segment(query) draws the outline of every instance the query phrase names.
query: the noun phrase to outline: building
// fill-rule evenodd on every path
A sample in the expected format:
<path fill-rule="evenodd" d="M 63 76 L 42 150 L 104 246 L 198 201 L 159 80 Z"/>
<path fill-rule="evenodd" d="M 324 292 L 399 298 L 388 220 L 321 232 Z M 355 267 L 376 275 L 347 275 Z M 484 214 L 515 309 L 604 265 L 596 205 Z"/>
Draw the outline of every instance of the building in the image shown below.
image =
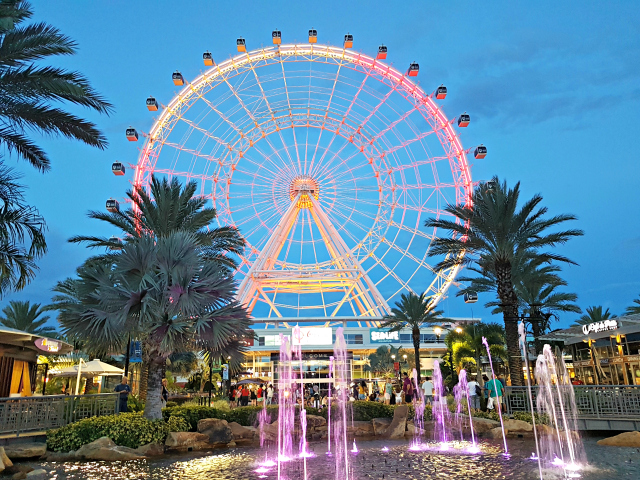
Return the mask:
<path fill-rule="evenodd" d="M 640 314 L 620 317 L 555 331 L 540 338 L 544 341 L 551 342 L 563 342 L 565 354 L 571 355 L 571 362 L 567 365 L 573 376 L 585 384 L 596 385 L 640 385 Z"/>
<path fill-rule="evenodd" d="M 342 326 L 347 347 L 350 364 L 351 379 L 370 379 L 373 375 L 365 368 L 369 363 L 369 356 L 381 346 L 389 345 L 413 352 L 412 336 L 410 329 L 392 333 L 387 329 L 357 325 L 353 317 L 345 319 L 333 318 L 321 325 L 316 324 L 324 319 L 310 318 L 288 319 L 288 321 L 269 319 L 254 319 L 256 337 L 249 346 L 244 365 L 245 374 L 271 382 L 277 383 L 281 338 L 291 338 L 293 328 L 297 323 L 301 328 L 301 337 L 300 342 L 304 383 L 318 384 L 321 390 L 329 381 L 329 361 L 333 351 L 337 328 Z M 434 359 L 441 357 L 446 350 L 444 339 L 448 331 L 467 323 L 478 322 L 479 319 L 458 318 L 444 322 L 439 328 L 433 327 L 421 329 L 421 371 L 423 375 L 431 375 Z M 397 358 L 395 367 L 400 371 L 405 371 L 408 365 L 405 358 Z M 382 319 L 374 319 L 370 322 L 375 324 Z"/>

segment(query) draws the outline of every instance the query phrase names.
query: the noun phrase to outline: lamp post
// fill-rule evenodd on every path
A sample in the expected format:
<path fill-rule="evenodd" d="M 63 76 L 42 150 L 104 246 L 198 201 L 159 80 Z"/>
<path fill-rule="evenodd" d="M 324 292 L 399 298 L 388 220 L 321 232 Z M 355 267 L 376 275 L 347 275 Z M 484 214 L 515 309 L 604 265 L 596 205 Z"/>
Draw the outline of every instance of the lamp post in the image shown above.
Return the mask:
<path fill-rule="evenodd" d="M 441 333 L 442 335 L 443 330 L 452 331 L 452 329 L 439 326 L 434 327 L 434 333 L 436 334 L 439 344 Z M 452 380 L 454 380 L 454 371 L 452 355 L 452 349 L 448 348 L 450 373 L 452 377 Z M 455 332 L 459 334 L 463 332 L 462 328 L 458 326 L 455 328 Z"/>

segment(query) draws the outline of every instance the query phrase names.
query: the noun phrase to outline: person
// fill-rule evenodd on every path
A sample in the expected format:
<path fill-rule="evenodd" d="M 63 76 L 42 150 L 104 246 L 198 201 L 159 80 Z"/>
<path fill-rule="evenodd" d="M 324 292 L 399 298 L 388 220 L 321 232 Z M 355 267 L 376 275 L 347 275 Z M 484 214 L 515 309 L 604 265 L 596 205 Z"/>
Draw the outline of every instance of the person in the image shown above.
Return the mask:
<path fill-rule="evenodd" d="M 385 385 L 385 389 L 384 404 L 389 405 L 390 403 L 393 391 L 393 386 L 391 382 L 387 381 Z"/>
<path fill-rule="evenodd" d="M 404 394 L 404 400 L 407 404 L 412 402 L 413 391 L 413 387 L 411 381 L 408 376 L 407 372 L 403 372 L 404 381 L 403 379 L 403 385 L 402 389 Z"/>
<path fill-rule="evenodd" d="M 257 390 L 256 395 L 257 406 L 263 406 L 264 395 L 264 391 L 262 385 L 259 385 Z"/>
<path fill-rule="evenodd" d="M 128 384 L 128 377 L 123 376 L 120 384 L 115 387 L 114 391 L 120 393 L 119 402 L 119 411 L 124 413 L 128 411 L 128 407 L 127 404 L 128 400 L 128 396 L 131 392 L 131 388 Z"/>
<path fill-rule="evenodd" d="M 237 386 L 236 391 L 236 406 L 242 406 L 242 395 L 243 387 L 241 386 Z"/>
<path fill-rule="evenodd" d="M 272 384 L 269 384 L 268 388 L 267 386 L 267 405 L 271 405 L 273 402 L 274 393 L 274 389 Z"/>
<path fill-rule="evenodd" d="M 427 404 L 432 405 L 433 403 L 433 389 L 434 387 L 430 377 L 425 377 L 425 379 L 421 387 L 422 388 L 425 401 L 425 405 Z"/>
<path fill-rule="evenodd" d="M 162 379 L 161 404 L 162 408 L 165 408 L 168 401 L 169 396 L 169 392 L 167 386 L 167 379 L 165 378 L 166 379 Z"/>
<path fill-rule="evenodd" d="M 501 382 L 502 386 L 503 394 L 505 390 L 507 385 L 507 383 L 504 374 L 499 374 L 497 379 Z M 501 398 L 501 406 L 504 411 L 505 408 L 505 398 L 504 394 Z"/>
<path fill-rule="evenodd" d="M 250 392 L 247 385 L 246 384 L 242 386 L 241 397 L 241 406 L 248 406 L 249 402 L 250 394 Z"/>
<path fill-rule="evenodd" d="M 390 386 L 391 384 L 390 401 L 390 405 L 395 405 L 396 403 L 395 387 L 394 387 L 392 383 L 389 383 Z"/>
<path fill-rule="evenodd" d="M 496 408 L 496 402 L 501 404 L 504 392 L 504 388 L 501 382 L 496 378 L 495 374 L 492 374 L 492 380 L 488 381 L 485 385 L 485 387 L 488 391 L 489 397 L 487 408 L 491 410 L 491 409 Z"/>
<path fill-rule="evenodd" d="M 354 398 L 354 399 L 358 399 L 359 397 L 359 384 L 356 382 L 354 382 L 352 388 L 352 392 L 351 396 L 355 397 Z"/>
<path fill-rule="evenodd" d="M 230 387 L 229 400 L 229 405 L 230 409 L 231 409 L 235 408 L 236 392 L 236 386 L 234 385 Z"/>
<path fill-rule="evenodd" d="M 358 388 L 358 397 L 356 397 L 360 400 L 365 400 L 366 398 L 366 383 L 363 381 L 362 380 Z"/>
<path fill-rule="evenodd" d="M 571 381 L 572 385 L 577 386 L 584 385 L 584 384 L 576 375 Z"/>
<path fill-rule="evenodd" d="M 251 405 L 253 406 L 257 406 L 257 397 L 256 392 L 253 386 L 251 386 L 250 389 L 250 393 Z"/>
<path fill-rule="evenodd" d="M 481 390 L 479 384 L 473 379 L 467 383 L 467 387 L 468 385 L 469 406 L 472 410 L 480 410 L 480 396 Z"/>
<path fill-rule="evenodd" d="M 395 404 L 397 405 L 401 405 L 403 402 L 403 395 L 404 393 L 402 387 L 399 385 L 396 386 L 395 399 Z"/>

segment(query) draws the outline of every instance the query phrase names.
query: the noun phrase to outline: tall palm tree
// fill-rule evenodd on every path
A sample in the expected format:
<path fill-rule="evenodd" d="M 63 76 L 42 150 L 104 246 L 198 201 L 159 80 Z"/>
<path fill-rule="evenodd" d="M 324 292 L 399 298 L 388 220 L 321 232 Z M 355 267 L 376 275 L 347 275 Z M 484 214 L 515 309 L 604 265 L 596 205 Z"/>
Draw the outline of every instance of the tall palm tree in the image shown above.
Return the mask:
<path fill-rule="evenodd" d="M 535 195 L 518 209 L 520 193 L 520 183 L 510 188 L 495 176 L 491 181 L 477 186 L 472 196 L 471 206 L 449 204 L 444 211 L 454 219 L 441 217 L 428 219 L 425 223 L 426 227 L 437 228 L 452 232 L 454 236 L 435 238 L 429 256 L 446 256 L 435 266 L 436 270 L 457 266 L 476 265 L 483 276 L 490 278 L 495 275 L 497 295 L 501 303 L 504 321 L 512 385 L 524 385 L 521 356 L 518 341 L 518 299 L 513 280 L 512 268 L 517 259 L 534 256 L 545 262 L 552 261 L 574 263 L 566 257 L 543 249 L 566 243 L 569 239 L 583 234 L 582 230 L 568 230 L 549 233 L 550 229 L 577 218 L 572 215 L 558 215 L 546 219 L 547 207 L 540 207 L 542 196 Z"/>
<path fill-rule="evenodd" d="M 57 336 L 56 328 L 45 326 L 51 317 L 42 314 L 46 311 L 39 303 L 32 304 L 28 301 L 10 301 L 8 306 L 3 309 L 0 318 L 0 323 L 4 326 L 38 335 L 47 336 Z"/>
<path fill-rule="evenodd" d="M 161 238 L 147 235 L 124 245 L 122 250 L 112 255 L 112 263 L 106 266 L 104 262 L 89 262 L 78 269 L 79 278 L 65 281 L 57 291 L 62 294 L 53 299 L 60 313 L 59 320 L 66 334 L 83 339 L 89 349 L 106 350 L 121 349 L 128 336 L 141 339 L 148 364 L 148 393 L 144 414 L 149 419 L 161 418 L 161 384 L 163 369 L 171 353 L 206 349 L 225 356 L 245 350 L 240 341 L 252 334 L 249 328 L 250 321 L 245 309 L 235 301 L 235 283 L 231 274 L 220 269 L 218 263 L 203 256 L 195 234 L 183 232 L 177 232 Z M 75 293 L 70 297 L 67 293 L 71 283 Z"/>
<path fill-rule="evenodd" d="M 37 269 L 34 261 L 43 255 L 47 248 L 44 233 L 46 226 L 45 222 L 37 210 L 24 202 L 23 187 L 15 181 L 20 177 L 9 168 L 0 165 L 0 297 L 9 291 L 23 289 L 34 276 Z"/>
<path fill-rule="evenodd" d="M 505 356 L 505 338 L 504 327 L 497 323 L 473 323 L 464 325 L 459 333 L 457 330 L 450 331 L 445 338 L 445 342 L 450 349 L 456 344 L 460 344 L 459 351 L 456 355 L 461 358 L 470 357 L 474 358 L 476 366 L 476 380 L 481 386 L 483 383 L 482 378 L 481 357 L 486 355 L 486 348 L 482 341 L 485 337 L 490 347 L 490 351 L 493 357 L 501 358 Z"/>
<path fill-rule="evenodd" d="M 112 106 L 93 90 L 88 80 L 79 73 L 51 66 L 38 66 L 35 62 L 55 56 L 66 56 L 76 54 L 77 44 L 52 26 L 45 23 L 22 25 L 24 21 L 32 17 L 33 11 L 29 2 L 18 0 L 1 0 L 0 5 L 0 145 L 43 172 L 50 169 L 50 160 L 46 152 L 35 144 L 26 134 L 27 130 L 35 131 L 51 136 L 64 136 L 101 149 L 107 146 L 106 138 L 93 123 L 65 111 L 53 104 L 63 102 L 82 106 L 101 113 L 110 113 Z"/>
<path fill-rule="evenodd" d="M 365 371 L 369 371 L 373 372 L 377 375 L 393 378 L 395 375 L 394 364 L 396 360 L 400 363 L 402 363 L 401 359 L 404 359 L 404 355 L 407 355 L 406 362 L 409 365 L 415 365 L 415 354 L 399 347 L 394 347 L 391 345 L 383 345 L 378 347 L 375 352 L 369 355 L 368 360 L 368 365 L 364 366 Z"/>
<path fill-rule="evenodd" d="M 586 313 L 573 323 L 572 326 L 576 326 L 585 325 L 590 323 L 597 322 L 609 319 L 616 318 L 617 316 L 611 313 L 608 308 L 603 311 L 603 306 L 591 306 L 586 308 Z"/>
<path fill-rule="evenodd" d="M 626 316 L 627 315 L 640 314 L 640 297 L 638 298 L 633 300 L 633 301 L 636 305 L 629 306 L 625 311 Z"/>
<path fill-rule="evenodd" d="M 437 325 L 448 320 L 442 317 L 442 310 L 435 311 L 428 297 L 423 293 L 419 296 L 412 292 L 408 294 L 402 294 L 400 302 L 395 303 L 396 307 L 391 309 L 391 314 L 384 317 L 383 328 L 390 328 L 390 331 L 398 331 L 406 328 L 412 330 L 412 341 L 414 349 L 415 362 L 418 378 L 418 382 L 420 382 L 420 330 L 423 326 L 430 325 Z"/>

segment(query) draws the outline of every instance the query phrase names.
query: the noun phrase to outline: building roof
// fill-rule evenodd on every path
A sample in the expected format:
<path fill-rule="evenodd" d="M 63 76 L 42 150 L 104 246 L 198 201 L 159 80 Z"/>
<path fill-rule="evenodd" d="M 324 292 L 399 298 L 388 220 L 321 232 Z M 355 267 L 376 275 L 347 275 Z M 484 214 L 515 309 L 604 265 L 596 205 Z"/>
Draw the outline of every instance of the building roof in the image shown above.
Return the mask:
<path fill-rule="evenodd" d="M 539 338 L 544 341 L 561 341 L 567 344 L 579 343 L 588 339 L 595 340 L 601 338 L 605 338 L 617 334 L 623 334 L 640 332 L 640 314 L 634 314 L 614 318 L 609 320 L 615 320 L 618 326 L 616 329 L 585 333 L 583 329 L 584 325 L 573 326 L 567 329 L 561 329 L 550 332 Z"/>
<path fill-rule="evenodd" d="M 14 329 L 0 325 L 0 349 L 4 347 L 25 349 L 34 351 L 42 355 L 60 355 L 68 353 L 73 350 L 73 346 L 63 341 L 35 334 Z"/>

